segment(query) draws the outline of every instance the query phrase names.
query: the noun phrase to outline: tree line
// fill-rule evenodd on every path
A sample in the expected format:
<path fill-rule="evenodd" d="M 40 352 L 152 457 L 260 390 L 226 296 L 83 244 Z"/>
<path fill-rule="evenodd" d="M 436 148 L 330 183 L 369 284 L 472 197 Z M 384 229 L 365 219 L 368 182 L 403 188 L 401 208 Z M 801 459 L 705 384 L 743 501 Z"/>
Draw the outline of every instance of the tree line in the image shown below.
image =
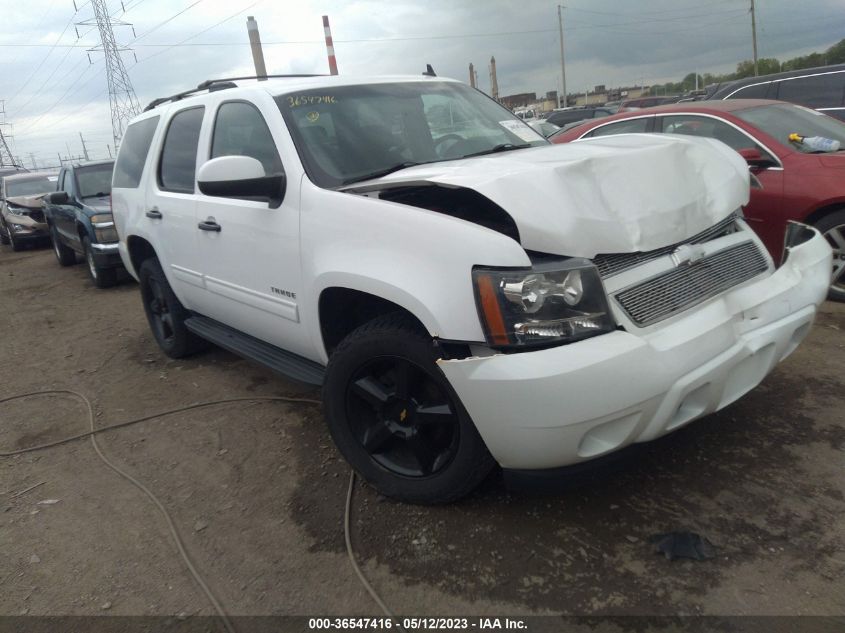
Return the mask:
<path fill-rule="evenodd" d="M 758 58 L 758 75 L 764 75 L 793 70 L 798 70 L 835 64 L 845 63 L 845 38 L 821 53 L 814 53 L 793 58 L 783 62 L 775 58 Z M 754 65 L 753 60 L 745 60 L 738 63 L 736 71 L 732 73 L 720 74 L 705 73 L 698 75 L 698 84 L 699 90 L 710 84 L 730 81 L 754 76 Z M 696 89 L 696 73 L 689 73 L 679 82 L 670 82 L 651 86 L 649 94 L 658 95 L 683 94 Z"/>

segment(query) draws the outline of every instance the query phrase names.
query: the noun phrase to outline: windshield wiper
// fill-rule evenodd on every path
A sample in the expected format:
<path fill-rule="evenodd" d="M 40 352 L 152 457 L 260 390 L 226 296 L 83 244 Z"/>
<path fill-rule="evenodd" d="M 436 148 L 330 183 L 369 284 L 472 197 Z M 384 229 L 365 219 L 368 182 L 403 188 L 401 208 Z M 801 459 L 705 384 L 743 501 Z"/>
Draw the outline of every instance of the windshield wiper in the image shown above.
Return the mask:
<path fill-rule="evenodd" d="M 504 144 L 499 144 L 489 149 L 465 155 L 460 158 L 466 158 L 479 156 L 526 148 L 531 147 L 530 143 L 521 144 L 503 143 Z"/>
<path fill-rule="evenodd" d="M 382 177 L 409 167 L 420 165 L 421 163 L 408 161 L 366 174 L 342 181 L 342 185 L 352 184 L 353 183 Z"/>

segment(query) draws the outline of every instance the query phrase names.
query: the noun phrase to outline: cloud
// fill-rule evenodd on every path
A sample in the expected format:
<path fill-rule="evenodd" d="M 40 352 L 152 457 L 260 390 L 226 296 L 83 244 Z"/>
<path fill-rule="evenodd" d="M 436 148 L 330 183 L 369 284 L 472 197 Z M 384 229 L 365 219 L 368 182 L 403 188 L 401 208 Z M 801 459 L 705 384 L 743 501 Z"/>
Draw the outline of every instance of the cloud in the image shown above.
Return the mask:
<path fill-rule="evenodd" d="M 114 27 L 117 40 L 134 48 L 122 56 L 141 104 L 194 86 L 204 79 L 251 73 L 252 61 L 245 28 L 246 16 L 254 14 L 259 24 L 268 70 L 279 73 L 327 72 L 321 15 L 330 15 L 340 73 L 358 75 L 419 74 L 429 62 L 439 74 L 468 81 L 468 63 L 474 62 L 481 89 L 489 89 L 488 62 L 496 56 L 500 95 L 531 91 L 540 94 L 559 88 L 560 78 L 557 3 L 553 0 L 362 0 L 301 0 L 295 3 L 258 0 L 193 0 L 123 0 L 128 12 L 121 16 L 119 0 L 109 0 L 109 8 L 118 18 L 134 24 L 135 36 L 129 26 Z M 745 0 L 567 0 L 564 14 L 568 92 L 580 92 L 597 85 L 618 86 L 676 81 L 690 72 L 726 72 L 751 55 L 750 18 Z M 36 44 L 40 46 L 0 46 L 1 99 L 6 99 L 7 120 L 13 124 L 17 154 L 50 160 L 58 153 L 80 153 L 79 131 L 96 147 L 95 156 L 104 158 L 111 135 L 111 120 L 102 53 L 85 51 L 99 42 L 96 28 L 80 25 L 78 41 L 74 24 L 92 18 L 91 4 L 82 5 L 76 15 L 67 2 L 32 0 L 26 3 L 5 3 L 0 44 Z M 819 0 L 797 3 L 792 0 L 757 2 L 759 56 L 786 58 L 831 46 L 845 34 L 845 17 L 840 0 Z"/>

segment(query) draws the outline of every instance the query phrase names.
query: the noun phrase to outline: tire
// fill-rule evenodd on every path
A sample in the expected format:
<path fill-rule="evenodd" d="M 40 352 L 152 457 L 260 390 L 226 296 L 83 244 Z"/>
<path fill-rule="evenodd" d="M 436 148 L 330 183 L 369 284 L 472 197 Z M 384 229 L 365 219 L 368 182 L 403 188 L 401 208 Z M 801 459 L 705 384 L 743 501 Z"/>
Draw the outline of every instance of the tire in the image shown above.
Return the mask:
<path fill-rule="evenodd" d="M 97 266 L 93 256 L 93 250 L 88 236 L 82 238 L 83 252 L 90 278 L 96 287 L 101 288 L 106 288 L 114 286 L 117 282 L 117 271 L 113 268 L 105 268 Z"/>
<path fill-rule="evenodd" d="M 52 244 L 54 253 L 60 266 L 65 267 L 76 264 L 76 255 L 73 250 L 62 243 L 55 226 L 50 226 L 50 237 Z"/>
<path fill-rule="evenodd" d="M 436 364 L 437 356 L 430 337 L 405 315 L 397 313 L 379 317 L 361 326 L 344 339 L 330 358 L 323 388 L 323 404 L 329 430 L 338 448 L 355 471 L 382 494 L 406 502 L 421 504 L 438 504 L 452 502 L 472 492 L 491 471 L 495 463 L 458 397 Z"/>
<path fill-rule="evenodd" d="M 10 245 L 10 240 L 8 232 L 9 230 L 5 223 L 0 219 L 0 244 L 5 245 Z"/>
<path fill-rule="evenodd" d="M 24 248 L 24 244 L 16 240 L 14 236 L 14 232 L 10 229 L 7 228 L 8 233 L 8 237 L 13 251 L 18 252 L 22 251 Z"/>
<path fill-rule="evenodd" d="M 173 358 L 183 358 L 208 347 L 208 343 L 190 332 L 185 325 L 185 321 L 190 315 L 173 292 L 166 278 L 159 262 L 156 258 L 148 258 L 141 265 L 139 271 L 139 282 L 144 309 L 152 332 L 159 346 L 165 354 Z"/>
<path fill-rule="evenodd" d="M 828 294 L 828 299 L 840 302 L 845 302 L 845 209 L 840 209 L 825 216 L 814 225 L 826 238 L 833 250 L 833 270 L 831 284 Z"/>

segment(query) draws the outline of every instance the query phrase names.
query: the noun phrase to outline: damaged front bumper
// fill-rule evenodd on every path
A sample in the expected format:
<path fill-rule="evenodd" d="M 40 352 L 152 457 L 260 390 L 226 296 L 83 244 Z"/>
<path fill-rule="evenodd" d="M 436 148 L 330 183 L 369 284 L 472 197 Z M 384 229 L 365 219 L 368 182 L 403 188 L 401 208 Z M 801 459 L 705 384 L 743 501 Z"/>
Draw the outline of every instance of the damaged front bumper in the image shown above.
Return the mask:
<path fill-rule="evenodd" d="M 825 298 L 830 280 L 831 250 L 824 238 L 812 228 L 812 234 L 807 241 L 791 249 L 785 263 L 770 276 L 727 292 L 692 310 L 684 317 L 647 335 L 618 331 L 576 343 L 539 351 L 438 361 L 441 368 L 474 421 L 489 450 L 503 468 L 525 470 L 551 469 L 586 461 L 635 443 L 652 440 L 726 406 L 757 386 L 779 361 L 789 355 L 809 332 L 818 307 Z"/>
<path fill-rule="evenodd" d="M 4 217 L 6 225 L 16 241 L 31 239 L 41 239 L 49 236 L 49 228 L 46 222 L 40 222 L 29 216 L 10 213 L 6 213 Z"/>

